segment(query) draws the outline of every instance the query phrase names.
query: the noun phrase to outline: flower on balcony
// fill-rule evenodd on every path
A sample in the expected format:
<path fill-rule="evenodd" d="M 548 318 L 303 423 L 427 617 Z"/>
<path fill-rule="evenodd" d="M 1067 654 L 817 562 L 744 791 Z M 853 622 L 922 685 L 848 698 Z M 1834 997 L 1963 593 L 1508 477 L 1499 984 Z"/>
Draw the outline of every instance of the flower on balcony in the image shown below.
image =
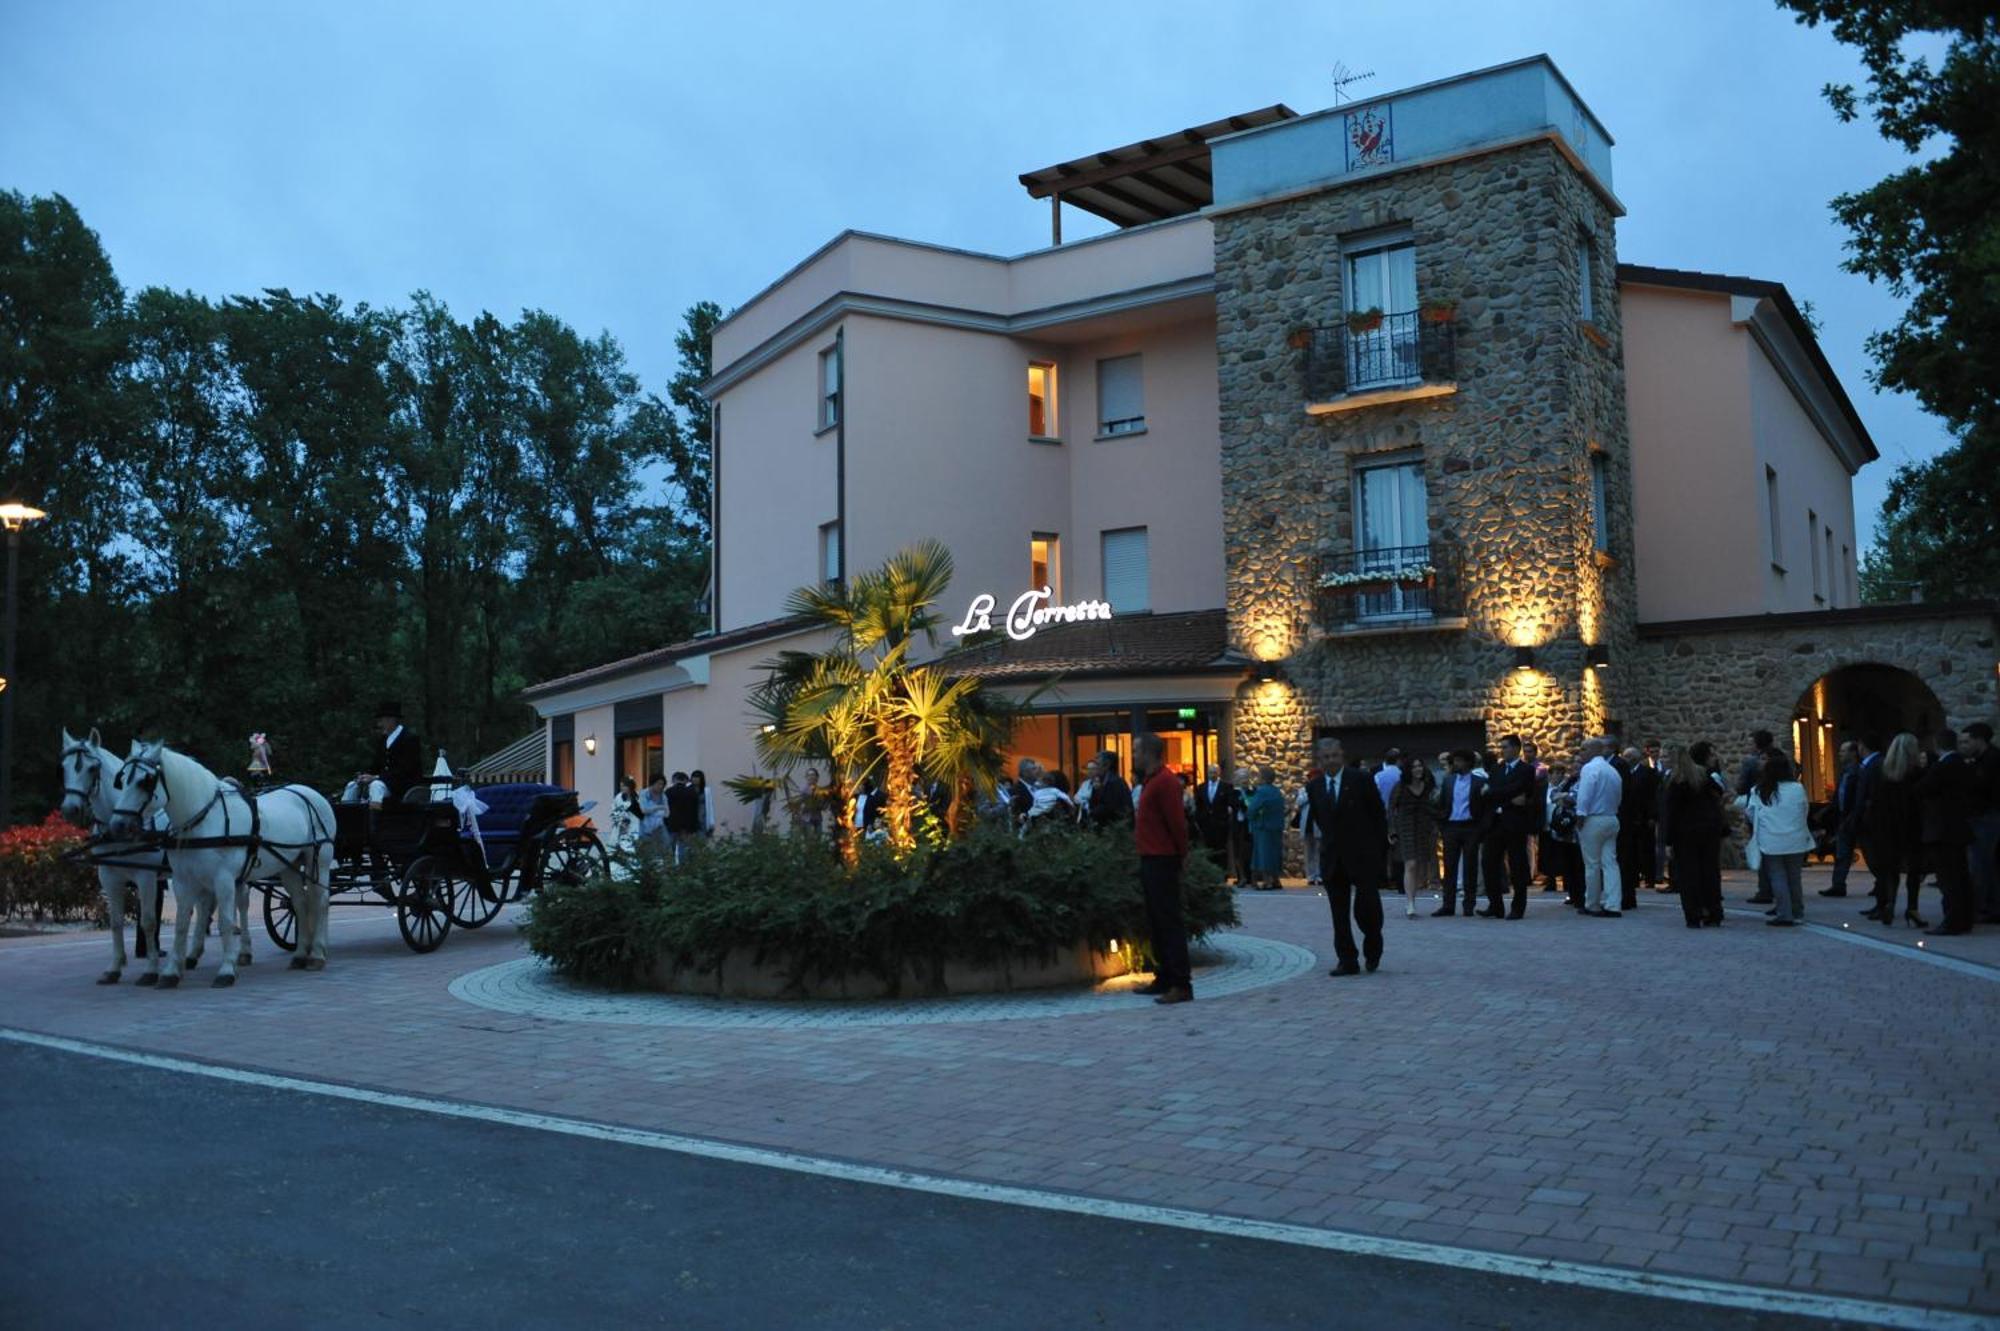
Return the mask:
<path fill-rule="evenodd" d="M 1293 329 L 1287 335 L 1287 345 L 1295 350 L 1306 350 L 1311 346 L 1315 331 L 1310 327 L 1301 326 Z"/>
<path fill-rule="evenodd" d="M 1351 312 L 1346 317 L 1346 324 L 1351 334 L 1363 334 L 1375 331 L 1383 325 L 1384 313 L 1378 306 L 1369 309 Z"/>
<path fill-rule="evenodd" d="M 1446 297 L 1432 297 L 1421 301 L 1419 309 L 1420 316 L 1426 323 L 1439 324 L 1448 324 L 1454 321 L 1458 306 L 1457 299 Z"/>
<path fill-rule="evenodd" d="M 1428 586 L 1436 580 L 1437 569 L 1430 562 L 1370 571 L 1336 572 L 1324 574 L 1318 583 L 1322 589 L 1348 589 L 1362 587 L 1397 585 Z"/>

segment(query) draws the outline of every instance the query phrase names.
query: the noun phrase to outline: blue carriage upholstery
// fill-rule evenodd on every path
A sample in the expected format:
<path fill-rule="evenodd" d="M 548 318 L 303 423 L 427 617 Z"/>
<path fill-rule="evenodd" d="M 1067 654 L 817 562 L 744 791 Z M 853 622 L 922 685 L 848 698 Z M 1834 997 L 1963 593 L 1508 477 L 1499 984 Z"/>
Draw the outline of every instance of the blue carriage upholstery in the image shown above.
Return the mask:
<path fill-rule="evenodd" d="M 568 788 L 544 783 L 524 782 L 474 787 L 479 799 L 488 806 L 488 812 L 479 816 L 479 825 L 482 838 L 490 845 L 510 845 L 519 839 L 537 799 L 543 796 L 569 794 Z"/>

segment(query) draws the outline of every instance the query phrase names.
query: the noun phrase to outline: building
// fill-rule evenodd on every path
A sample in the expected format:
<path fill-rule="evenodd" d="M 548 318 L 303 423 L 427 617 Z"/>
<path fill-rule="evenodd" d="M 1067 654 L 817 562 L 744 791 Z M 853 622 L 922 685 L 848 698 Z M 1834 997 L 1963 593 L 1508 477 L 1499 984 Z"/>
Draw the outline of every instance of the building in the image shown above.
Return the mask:
<path fill-rule="evenodd" d="M 946 611 L 970 630 L 954 666 L 1034 701 L 1015 748 L 1072 771 L 1097 747 L 1124 750 L 1135 728 L 1164 732 L 1175 764 L 1270 763 L 1294 781 L 1324 733 L 1367 755 L 1392 743 L 1429 752 L 1517 731 L 1558 749 L 1602 730 L 1743 742 L 1742 730 L 1788 720 L 1818 780 L 1839 729 L 1970 719 L 1993 711 L 1995 607 L 1857 608 L 1851 478 L 1877 451 L 1795 305 L 1778 283 L 1618 263 L 1611 137 L 1549 60 L 1540 56 L 1304 116 L 1278 105 L 1024 174 L 1030 196 L 1051 199 L 1054 246 L 1011 258 L 845 232 L 731 314 L 714 336 L 715 538 L 711 634 L 529 689 L 548 726 L 551 772 L 602 800 L 619 774 L 702 766 L 714 779 L 754 770 L 745 694 L 772 652 L 810 640 L 783 609 L 794 586 L 874 565 L 915 538 L 942 538 L 958 565 Z M 1009 611 L 1097 603 L 1110 617 L 1004 627 Z M 1110 218 L 1114 232 L 1060 244 L 1064 204 Z"/>

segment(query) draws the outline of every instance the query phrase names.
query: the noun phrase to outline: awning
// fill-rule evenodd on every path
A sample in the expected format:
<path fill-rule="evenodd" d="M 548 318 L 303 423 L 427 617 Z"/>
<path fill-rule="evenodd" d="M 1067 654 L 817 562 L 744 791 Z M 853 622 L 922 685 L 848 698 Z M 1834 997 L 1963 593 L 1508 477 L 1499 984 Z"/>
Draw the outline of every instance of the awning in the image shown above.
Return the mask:
<path fill-rule="evenodd" d="M 1208 140 L 1296 117 L 1288 106 L 1275 105 L 1022 174 L 1019 180 L 1033 198 L 1055 197 L 1125 228 L 1197 212 L 1214 202 Z"/>

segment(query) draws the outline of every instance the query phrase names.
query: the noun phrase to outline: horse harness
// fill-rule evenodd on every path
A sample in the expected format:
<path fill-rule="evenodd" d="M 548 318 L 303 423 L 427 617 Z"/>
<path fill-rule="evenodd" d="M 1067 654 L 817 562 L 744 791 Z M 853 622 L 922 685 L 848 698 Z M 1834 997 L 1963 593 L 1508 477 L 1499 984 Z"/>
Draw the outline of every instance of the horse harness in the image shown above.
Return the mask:
<path fill-rule="evenodd" d="M 106 845 L 104 838 L 109 829 L 92 817 L 91 838 L 87 843 L 64 854 L 61 859 L 82 861 L 98 869 L 126 869 L 164 875 L 167 867 L 163 856 L 153 860 L 135 860 L 120 857 L 143 852 L 153 839 L 121 840 Z M 84 786 L 76 787 L 65 784 L 62 789 L 64 796 L 77 796 L 89 810 L 93 795 L 103 780 L 103 763 L 85 741 L 79 741 L 63 749 L 58 761 L 66 774 L 67 760 L 73 756 L 87 757 L 90 774 Z"/>
<path fill-rule="evenodd" d="M 252 792 L 235 777 L 218 778 L 215 792 L 204 806 L 184 822 L 180 831 L 173 829 L 146 839 L 163 843 L 167 851 L 203 849 L 244 849 L 246 853 L 234 884 L 240 888 L 247 882 L 252 864 L 266 853 L 287 869 L 306 878 L 304 864 L 308 853 L 333 844 L 333 838 L 317 811 L 298 790 L 282 786 L 278 791 Z M 315 838 L 301 843 L 275 842 L 262 837 L 258 799 L 276 793 L 288 793 L 304 807 Z M 123 787 L 128 770 L 137 767 L 159 782 L 164 793 L 166 776 L 159 761 L 134 755 L 122 767 L 114 784 Z M 222 835 L 194 837 L 186 835 L 184 830 L 198 825 L 220 804 L 225 826 Z M 225 797 L 233 793 L 248 807 L 250 827 L 246 836 L 233 832 L 230 806 Z"/>

